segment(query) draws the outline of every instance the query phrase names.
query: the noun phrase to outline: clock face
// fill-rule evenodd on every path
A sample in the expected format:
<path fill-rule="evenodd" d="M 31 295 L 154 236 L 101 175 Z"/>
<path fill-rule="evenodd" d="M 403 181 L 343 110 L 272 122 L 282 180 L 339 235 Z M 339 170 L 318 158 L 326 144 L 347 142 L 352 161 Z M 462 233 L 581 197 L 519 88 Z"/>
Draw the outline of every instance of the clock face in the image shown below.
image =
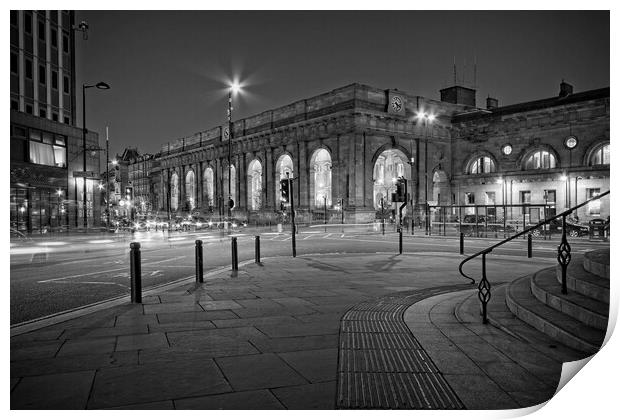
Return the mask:
<path fill-rule="evenodd" d="M 504 155 L 508 155 L 511 154 L 512 150 L 512 146 L 509 144 L 507 144 L 502 147 L 502 152 Z"/>
<path fill-rule="evenodd" d="M 394 110 L 394 111 L 398 112 L 402 109 L 403 105 L 403 101 L 401 97 L 397 96 L 393 96 L 391 101 L 391 105 Z"/>
<path fill-rule="evenodd" d="M 577 140 L 576 138 L 571 136 L 572 137 L 568 137 L 565 141 L 565 146 L 569 149 L 573 149 L 577 144 Z"/>

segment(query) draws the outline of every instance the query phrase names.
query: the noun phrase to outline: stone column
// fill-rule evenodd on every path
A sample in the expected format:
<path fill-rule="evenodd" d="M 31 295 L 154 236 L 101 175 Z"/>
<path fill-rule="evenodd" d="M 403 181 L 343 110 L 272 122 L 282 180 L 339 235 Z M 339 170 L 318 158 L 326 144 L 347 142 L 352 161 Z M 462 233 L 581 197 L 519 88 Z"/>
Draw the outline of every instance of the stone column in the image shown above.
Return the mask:
<path fill-rule="evenodd" d="M 276 205 L 275 201 L 276 197 L 276 191 L 274 190 L 275 182 L 275 165 L 273 161 L 273 150 L 269 147 L 265 152 L 265 166 L 266 182 L 265 186 L 266 192 L 266 198 L 267 208 L 274 209 Z"/>

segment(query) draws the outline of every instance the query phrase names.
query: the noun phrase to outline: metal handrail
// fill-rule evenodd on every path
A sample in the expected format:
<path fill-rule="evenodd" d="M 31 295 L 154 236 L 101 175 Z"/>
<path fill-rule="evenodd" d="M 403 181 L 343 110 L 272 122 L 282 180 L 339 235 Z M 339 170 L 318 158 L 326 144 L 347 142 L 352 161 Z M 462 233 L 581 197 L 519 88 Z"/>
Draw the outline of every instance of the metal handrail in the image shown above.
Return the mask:
<path fill-rule="evenodd" d="M 482 278 L 479 283 L 478 289 L 479 289 L 478 295 L 482 305 L 483 319 L 483 323 L 487 323 L 486 306 L 490 298 L 490 284 L 486 278 L 486 255 L 498 247 L 541 226 L 549 223 L 557 218 L 562 217 L 562 240 L 558 250 L 558 261 L 562 268 L 562 293 L 567 294 L 566 281 L 566 268 L 571 259 L 570 250 L 570 246 L 566 238 L 566 216 L 570 214 L 574 211 L 593 201 L 597 200 L 609 194 L 610 189 L 589 199 L 563 212 L 553 216 L 493 245 L 466 258 L 459 264 L 459 272 L 464 277 L 471 280 L 471 284 L 475 284 L 476 280 L 463 272 L 463 267 L 465 263 L 481 255 L 482 255 Z"/>

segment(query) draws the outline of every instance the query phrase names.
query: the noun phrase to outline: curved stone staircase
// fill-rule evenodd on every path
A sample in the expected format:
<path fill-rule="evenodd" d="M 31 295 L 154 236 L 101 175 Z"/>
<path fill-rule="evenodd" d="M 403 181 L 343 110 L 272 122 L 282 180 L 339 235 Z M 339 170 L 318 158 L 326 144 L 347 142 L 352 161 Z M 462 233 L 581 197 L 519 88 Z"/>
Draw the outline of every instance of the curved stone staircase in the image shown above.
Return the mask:
<path fill-rule="evenodd" d="M 511 312 L 518 318 L 559 342 L 574 349 L 591 354 L 596 353 L 602 345 L 606 332 L 609 310 L 609 264 L 610 258 L 609 249 L 588 252 L 581 256 L 574 256 L 567 268 L 567 281 L 568 295 L 561 294 L 561 270 L 560 266 L 543 269 L 531 275 L 520 278 L 509 284 L 506 289 L 506 303 Z"/>

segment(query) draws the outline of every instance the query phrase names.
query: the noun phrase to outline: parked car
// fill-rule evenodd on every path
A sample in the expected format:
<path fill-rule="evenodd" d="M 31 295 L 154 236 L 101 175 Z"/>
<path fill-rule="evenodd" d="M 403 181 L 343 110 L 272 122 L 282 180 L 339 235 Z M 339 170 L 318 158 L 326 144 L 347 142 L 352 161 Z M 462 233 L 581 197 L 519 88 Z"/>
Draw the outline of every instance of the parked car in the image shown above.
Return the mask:
<path fill-rule="evenodd" d="M 585 224 L 580 223 L 574 219 L 567 218 L 566 223 L 567 235 L 572 237 L 585 236 L 589 236 L 589 226 Z M 547 234 L 562 234 L 562 218 L 558 218 L 554 219 L 547 225 Z M 539 227 L 531 231 L 532 236 L 539 236 L 543 235 L 545 231 L 543 226 L 539 226 Z"/>

